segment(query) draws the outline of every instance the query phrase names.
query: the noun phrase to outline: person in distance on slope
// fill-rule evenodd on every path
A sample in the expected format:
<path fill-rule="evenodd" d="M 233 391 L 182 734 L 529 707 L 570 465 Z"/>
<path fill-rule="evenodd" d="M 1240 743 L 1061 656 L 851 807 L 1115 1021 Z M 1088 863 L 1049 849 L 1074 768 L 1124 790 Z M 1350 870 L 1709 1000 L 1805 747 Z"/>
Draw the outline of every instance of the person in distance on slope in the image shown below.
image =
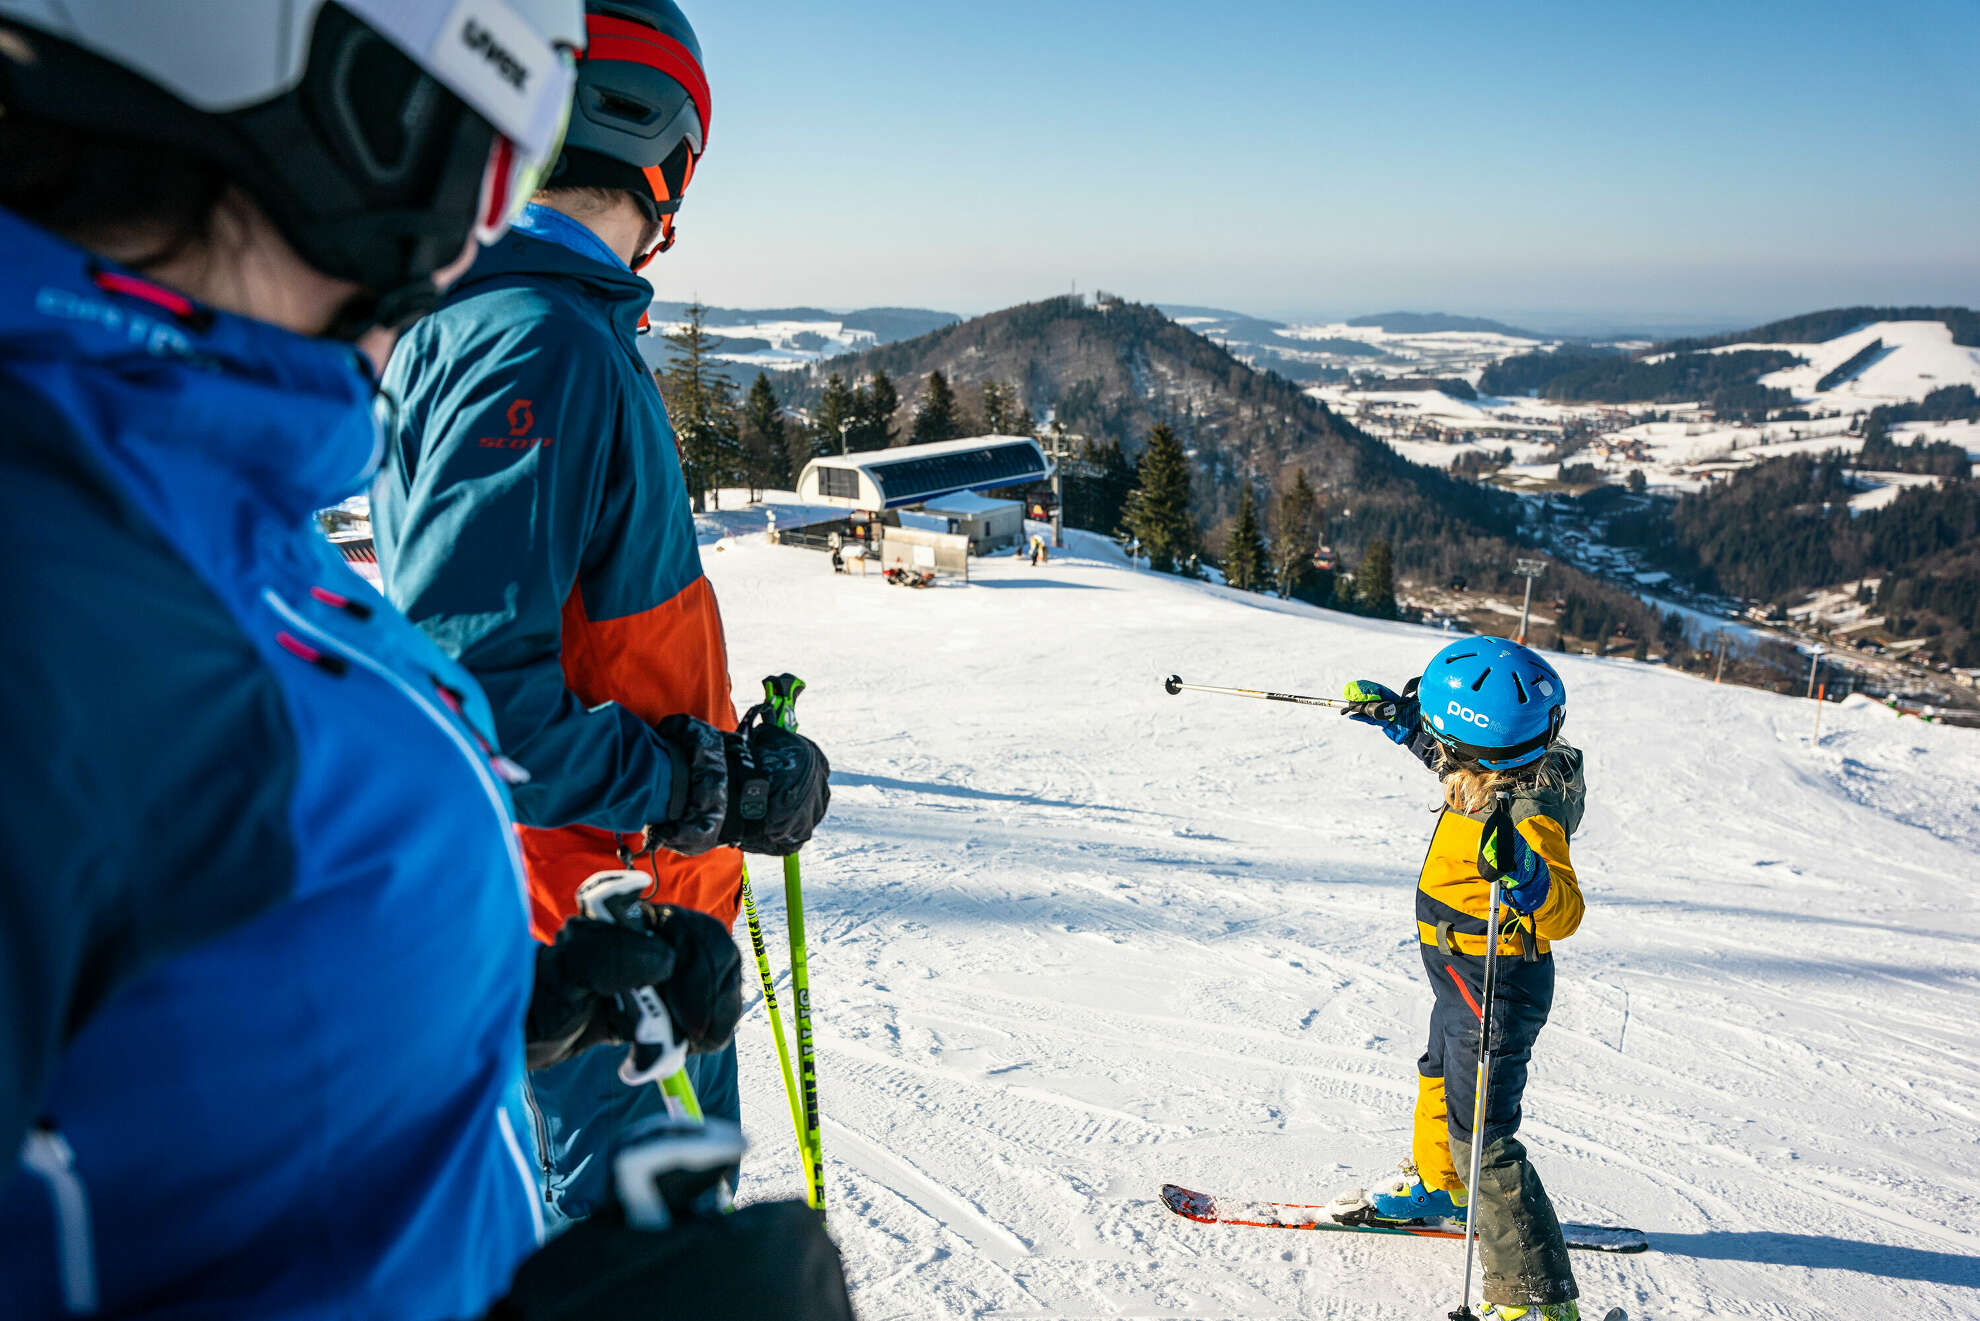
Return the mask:
<path fill-rule="evenodd" d="M 578 0 L 208 0 L 196 5 L 0 0 L 0 618 L 0 744 L 11 770 L 0 804 L 0 1148 L 18 1153 L 0 1176 L 0 1294 L 8 1320 L 59 1316 L 431 1319 L 556 1315 L 510 1285 L 544 1236 L 523 1069 L 625 1028 L 616 993 L 655 986 L 692 1037 L 719 1047 L 739 1012 L 739 963 L 726 932 L 692 912 L 642 909 L 640 927 L 577 922 L 542 956 L 530 940 L 505 778 L 476 683 L 356 577 L 316 531 L 311 512 L 361 490 L 377 461 L 376 370 L 397 330 L 425 309 L 555 157 L 584 31 Z M 664 1301 L 682 1263 L 655 1259 L 674 1236 L 571 1233 L 553 1245 L 559 1268 L 585 1254 Z"/>
<path fill-rule="evenodd" d="M 401 402 L 372 504 L 385 594 L 483 685 L 503 749 L 531 772 L 514 793 L 536 937 L 547 943 L 574 912 L 576 888 L 595 872 L 639 864 L 654 876 L 653 897 L 704 912 L 731 928 L 740 908 L 742 853 L 790 854 L 806 841 L 829 803 L 826 758 L 803 736 L 770 730 L 782 755 L 767 757 L 769 815 L 747 822 L 735 803 L 745 784 L 722 620 L 699 556 L 690 495 L 664 405 L 635 341 L 654 291 L 638 272 L 673 243 L 675 214 L 705 148 L 711 99 L 695 32 L 672 0 L 591 0 L 570 128 L 557 163 L 505 239 L 487 250 L 436 311 L 407 333 L 390 363 L 383 388 Z M 529 1080 L 545 1121 L 550 1205 L 556 1217 L 577 1220 L 609 1200 L 609 1150 L 619 1132 L 665 1112 L 658 1089 L 619 1082 L 620 1051 L 593 1050 Z M 705 1114 L 740 1119 L 734 1043 L 688 1063 Z"/>
<path fill-rule="evenodd" d="M 1554 1209 L 1517 1136 L 1530 1052 L 1551 1008 L 1555 974 L 1550 945 L 1575 933 L 1585 908 L 1568 843 L 1582 817 L 1585 794 L 1581 753 L 1558 739 L 1565 712 L 1565 687 L 1552 666 L 1519 643 L 1479 636 L 1451 643 L 1400 694 L 1367 679 L 1347 684 L 1348 717 L 1377 727 L 1441 777 L 1444 802 L 1421 872 L 1416 908 L 1422 959 L 1434 996 L 1428 1042 L 1420 1061 L 1411 1155 L 1390 1187 L 1341 1199 L 1372 1220 L 1400 1221 L 1471 1215 L 1478 1226 L 1486 1317 L 1577 1321 L 1578 1292 Z M 1500 938 L 1497 993 L 1492 1008 L 1492 1063 L 1483 1134 L 1472 1133 L 1489 888 L 1498 876 L 1511 919 Z M 1483 1141 L 1479 1188 L 1466 1191 L 1473 1141 Z"/>

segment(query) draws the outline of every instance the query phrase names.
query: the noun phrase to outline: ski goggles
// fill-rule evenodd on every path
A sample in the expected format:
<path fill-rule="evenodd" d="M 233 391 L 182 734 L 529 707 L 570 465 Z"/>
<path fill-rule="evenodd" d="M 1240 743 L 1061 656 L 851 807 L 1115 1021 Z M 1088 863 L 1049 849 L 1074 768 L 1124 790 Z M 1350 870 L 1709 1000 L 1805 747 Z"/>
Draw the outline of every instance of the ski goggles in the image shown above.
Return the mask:
<path fill-rule="evenodd" d="M 503 236 L 543 184 L 561 153 L 569 122 L 570 100 L 566 97 L 546 154 L 522 150 L 505 134 L 496 134 L 485 166 L 473 237 L 482 244 L 490 244 Z"/>

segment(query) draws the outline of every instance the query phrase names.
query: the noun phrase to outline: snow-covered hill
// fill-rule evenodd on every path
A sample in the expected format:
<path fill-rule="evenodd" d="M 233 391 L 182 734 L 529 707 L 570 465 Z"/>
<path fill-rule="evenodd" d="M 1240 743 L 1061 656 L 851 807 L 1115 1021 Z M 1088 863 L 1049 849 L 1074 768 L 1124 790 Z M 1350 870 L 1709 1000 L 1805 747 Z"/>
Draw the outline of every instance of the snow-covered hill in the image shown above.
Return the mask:
<path fill-rule="evenodd" d="M 1363 674 L 1395 682 L 1415 673 L 1442 636 L 1129 571 L 1100 544 L 1037 569 L 1009 558 L 976 562 L 972 585 L 912 591 L 829 571 L 825 556 L 738 537 L 702 548 L 726 615 L 738 697 L 787 667 L 811 681 L 799 713 L 834 761 L 833 814 L 805 858 L 832 1216 L 866 1321 L 942 1318 L 1429 1318 L 1455 1306 L 1461 1253 L 1445 1243 L 1211 1228 L 1173 1218 L 1155 1197 L 1167 1179 L 1228 1193 L 1311 1201 L 1381 1171 L 1403 1154 L 1427 1004 L 1412 922 L 1412 882 L 1432 822 L 1433 782 L 1382 738 L 1329 712 L 1162 692 L 1160 675 L 1320 692 Z M 1827 708 L 1816 745 L 1813 705 L 1616 661 L 1561 658 L 1572 709 L 1565 732 L 1588 753 L 1590 810 L 1574 849 L 1590 901 L 1582 933 L 1559 948 L 1559 1004 L 1536 1055 L 1524 1134 L 1565 1215 L 1638 1224 L 1656 1246 L 1639 1258 L 1577 1257 L 1585 1299 L 1648 1318 L 1901 1316 L 1922 1321 L 1980 1316 L 1980 902 L 1980 737 L 1863 708 Z M 754 1008 L 741 1032 L 752 1154 L 743 1197 L 797 1193 L 795 1158 L 767 1029 Z M 765 883 L 766 919 L 781 944 L 780 886 Z"/>
<path fill-rule="evenodd" d="M 1790 390 L 1797 399 L 1846 412 L 1867 410 L 1880 404 L 1919 400 L 1935 389 L 1962 384 L 1980 388 L 1980 348 L 1953 344 L 1950 328 L 1940 321 L 1889 321 L 1872 323 L 1819 344 L 1741 344 L 1715 349 L 1716 353 L 1758 349 L 1783 349 L 1805 358 L 1805 364 L 1764 376 L 1760 384 Z M 1824 391 L 1816 388 L 1830 372 L 1840 369 L 1876 345 L 1863 362 Z"/>

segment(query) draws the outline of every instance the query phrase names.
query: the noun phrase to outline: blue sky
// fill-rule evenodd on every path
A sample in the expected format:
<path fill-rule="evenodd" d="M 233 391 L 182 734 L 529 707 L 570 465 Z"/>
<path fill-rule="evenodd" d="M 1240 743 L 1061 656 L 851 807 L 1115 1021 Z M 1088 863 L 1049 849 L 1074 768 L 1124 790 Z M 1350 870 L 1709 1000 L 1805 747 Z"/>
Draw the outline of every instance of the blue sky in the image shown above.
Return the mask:
<path fill-rule="evenodd" d="M 1079 286 L 1148 301 L 1202 303 L 1287 318 L 1410 308 L 1493 315 L 1561 328 L 1739 323 L 1848 302 L 1980 303 L 1980 0 L 1831 3 L 1490 4 L 1102 3 L 682 0 L 701 37 L 715 97 L 709 150 L 682 211 L 680 246 L 647 269 L 661 295 L 734 306 L 906 304 L 974 313 Z"/>

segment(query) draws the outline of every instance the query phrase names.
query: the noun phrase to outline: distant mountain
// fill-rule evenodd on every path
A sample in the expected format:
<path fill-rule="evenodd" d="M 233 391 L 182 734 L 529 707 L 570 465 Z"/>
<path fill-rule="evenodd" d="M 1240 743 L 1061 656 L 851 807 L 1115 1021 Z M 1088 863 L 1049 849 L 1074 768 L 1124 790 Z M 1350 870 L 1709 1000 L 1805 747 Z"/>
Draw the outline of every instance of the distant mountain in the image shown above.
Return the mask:
<path fill-rule="evenodd" d="M 1705 401 L 1721 416 L 1756 416 L 1803 402 L 1855 411 L 1898 400 L 1917 400 L 1946 385 L 1980 385 L 1980 312 L 1958 307 L 1858 307 L 1814 311 L 1744 331 L 1666 341 L 1634 354 L 1582 351 L 1534 352 L 1510 356 L 1484 370 L 1479 388 L 1496 395 L 1534 394 L 1562 401 L 1621 403 Z"/>
<path fill-rule="evenodd" d="M 1255 369 L 1274 371 L 1302 384 L 1322 384 L 1345 380 L 1353 367 L 1391 358 L 1385 350 L 1365 341 L 1335 336 L 1314 336 L 1303 328 L 1226 309 L 1178 304 L 1159 304 L 1159 310 L 1183 326 L 1218 343 Z"/>
<path fill-rule="evenodd" d="M 846 329 L 871 332 L 882 343 L 912 337 L 961 320 L 956 314 L 928 309 L 884 307 L 838 312 L 807 306 L 749 309 L 710 306 L 704 309 L 704 323 L 712 328 L 743 327 L 775 323 L 805 323 L 839 325 Z M 654 322 L 677 322 L 685 319 L 688 303 L 655 299 L 648 313 Z"/>
<path fill-rule="evenodd" d="M 1418 313 L 1397 311 L 1351 318 L 1345 324 L 1352 327 L 1376 328 L 1395 334 L 1428 334 L 1454 332 L 1494 334 L 1546 342 L 1556 337 L 1514 327 L 1494 320 L 1441 313 Z"/>
<path fill-rule="evenodd" d="M 1405 461 L 1387 446 L 1350 425 L 1285 377 L 1249 366 L 1232 352 L 1150 306 L 1113 299 L 1065 296 L 990 313 L 918 337 L 819 363 L 782 378 L 778 387 L 788 406 L 815 408 L 829 373 L 858 384 L 880 368 L 892 378 L 903 402 L 894 423 L 904 437 L 931 372 L 945 372 L 967 412 L 975 408 L 984 382 L 1009 383 L 1040 426 L 1049 418 L 1096 441 L 1116 441 L 1132 457 L 1156 422 L 1168 423 L 1196 456 L 1199 515 L 1206 529 L 1216 529 L 1234 510 L 1244 485 L 1272 491 L 1301 467 L 1336 509 L 1334 543 L 1350 549 L 1381 536 L 1394 542 L 1399 566 L 1443 572 L 1478 539 L 1510 536 L 1518 524 L 1515 501 L 1499 493 Z"/>
<path fill-rule="evenodd" d="M 1822 343 L 1877 322 L 1937 321 L 1949 327 L 1954 345 L 1980 347 L 1980 312 L 1963 307 L 1888 307 L 1856 306 L 1813 312 L 1772 322 L 1750 330 L 1671 340 L 1659 346 L 1660 351 L 1677 352 L 1745 343 Z"/>
<path fill-rule="evenodd" d="M 751 309 L 704 307 L 704 324 L 723 341 L 715 355 L 725 375 L 745 386 L 758 370 L 786 370 L 821 358 L 914 337 L 959 321 L 954 313 L 915 308 L 879 307 L 840 312 L 808 306 Z M 640 351 L 648 366 L 657 370 L 665 366 L 670 356 L 664 333 L 686 319 L 688 303 L 655 299 L 648 312 L 654 332 L 641 338 Z"/>

